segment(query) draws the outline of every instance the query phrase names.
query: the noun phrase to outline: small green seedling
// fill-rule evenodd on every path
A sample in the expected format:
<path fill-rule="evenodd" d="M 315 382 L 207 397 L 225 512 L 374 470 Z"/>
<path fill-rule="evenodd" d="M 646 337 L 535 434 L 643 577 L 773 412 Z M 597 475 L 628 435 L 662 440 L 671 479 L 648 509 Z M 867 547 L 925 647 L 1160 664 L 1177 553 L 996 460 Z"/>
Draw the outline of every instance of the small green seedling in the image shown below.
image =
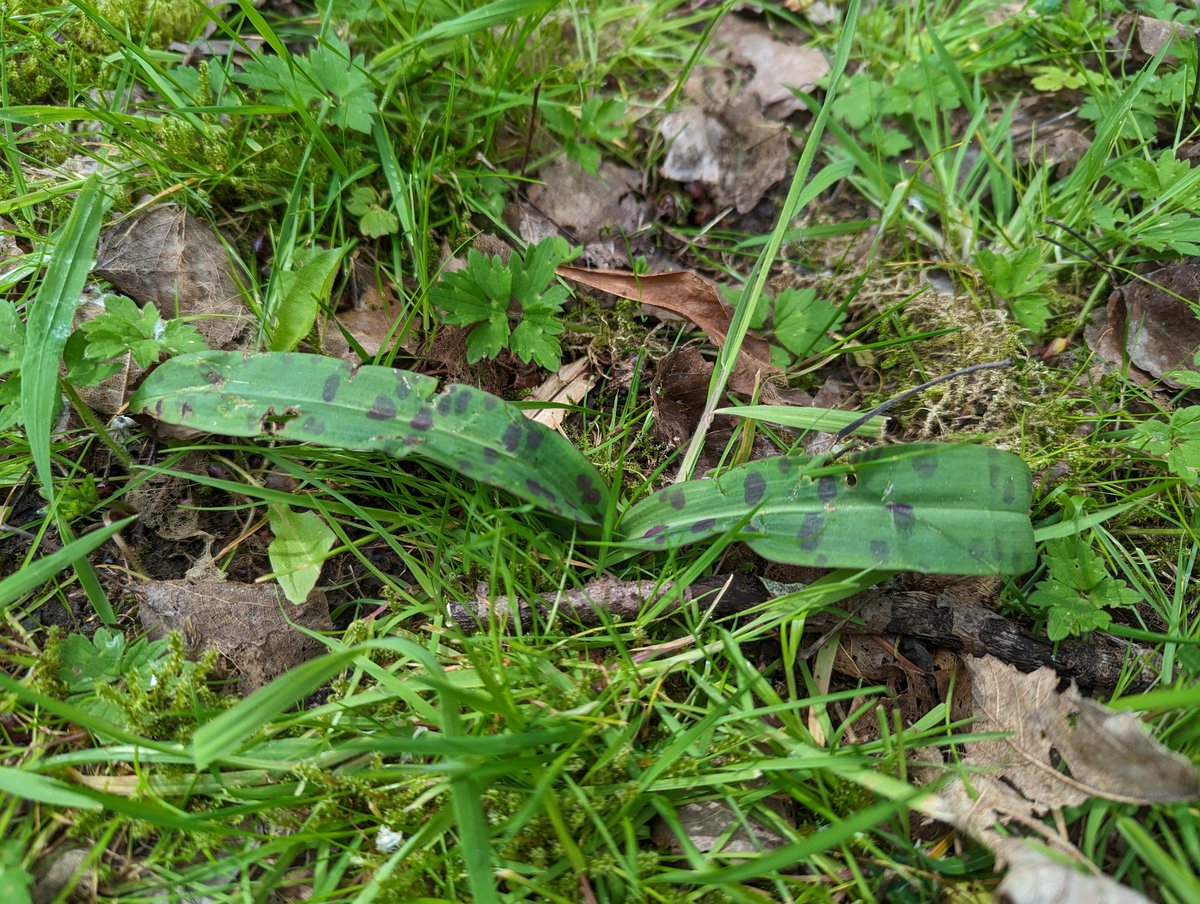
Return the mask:
<path fill-rule="evenodd" d="M 558 370 L 561 349 L 557 336 L 564 330 L 559 314 L 569 292 L 556 282 L 555 267 L 574 257 L 566 240 L 554 236 L 528 248 L 523 261 L 514 253 L 506 263 L 498 255 L 486 256 L 473 249 L 468 252 L 467 267 L 447 274 L 429 292 L 430 301 L 445 312 L 445 322 L 473 327 L 467 337 L 468 362 L 474 363 L 486 357 L 492 358 L 508 347 L 525 362 L 533 361 L 547 370 Z M 510 328 L 510 318 L 519 319 L 516 328 Z"/>
<path fill-rule="evenodd" d="M 845 319 L 845 311 L 830 302 L 817 298 L 815 289 L 807 288 L 784 288 L 773 299 L 764 294 L 760 299 L 750 324 L 751 329 L 766 332 L 776 345 L 772 350 L 772 363 L 785 369 L 797 359 L 820 353 L 834 344 L 827 333 L 838 328 Z"/>
<path fill-rule="evenodd" d="M 981 248 L 976 251 L 976 260 L 985 283 L 1000 298 L 1006 301 L 1015 318 L 1025 327 L 1035 333 L 1044 331 L 1050 312 L 1050 297 L 1042 288 L 1049 277 L 1043 262 L 1040 249 L 1034 245 L 1017 251 L 1001 253 Z"/>
<path fill-rule="evenodd" d="M 1168 469 L 1192 487 L 1200 483 L 1200 406 L 1190 406 L 1174 410 L 1168 422 L 1156 420 L 1143 421 L 1135 425 L 1130 445 L 1156 456 L 1163 456 Z"/>
<path fill-rule="evenodd" d="M 372 78 L 365 70 L 363 55 L 351 56 L 348 45 L 339 38 L 329 38 L 314 48 L 305 56 L 255 55 L 232 74 L 236 81 L 259 92 L 262 101 L 296 112 L 307 112 L 309 108 L 320 107 L 328 111 L 328 122 L 336 127 L 370 134 L 374 114 L 378 112 L 377 101 Z"/>
<path fill-rule="evenodd" d="M 335 534 L 316 513 L 294 511 L 286 505 L 270 505 L 269 510 L 269 521 L 274 538 L 268 548 L 269 559 L 280 585 L 289 601 L 299 604 L 305 601 L 320 576 L 321 563 L 336 539 Z"/>
<path fill-rule="evenodd" d="M 1039 582 L 1027 602 L 1043 612 L 1047 620 L 1047 637 L 1056 643 L 1071 635 L 1081 635 L 1097 629 L 1107 629 L 1113 620 L 1108 609 L 1135 605 L 1143 597 L 1124 582 L 1109 575 L 1103 559 L 1094 552 L 1089 544 L 1078 535 L 1047 541 L 1044 558 L 1049 576 Z"/>
<path fill-rule="evenodd" d="M 1028 516 L 1032 485 L 1028 469 L 1017 456 L 982 446 L 921 444 L 875 448 L 832 463 L 782 455 L 730 469 L 712 479 L 689 480 L 651 495 L 629 509 L 617 526 L 628 552 L 673 549 L 722 535 L 739 537 L 765 557 L 784 562 L 825 567 L 876 568 L 970 574 L 1020 573 L 1031 569 L 1035 560 L 1032 528 Z M 452 385 L 440 389 L 432 377 L 376 366 L 353 367 L 343 361 L 314 355 L 204 352 L 173 358 L 153 372 L 131 401 L 131 409 L 174 424 L 236 436 L 269 436 L 349 449 L 377 449 L 398 457 L 413 455 L 434 461 L 588 528 L 603 522 L 611 494 L 587 458 L 559 434 L 524 417 L 515 407 L 471 387 Z"/>
<path fill-rule="evenodd" d="M 141 307 L 127 297 L 116 294 L 104 296 L 104 312 L 84 323 L 69 337 L 63 353 L 69 380 L 75 385 L 94 385 L 120 370 L 123 364 L 117 360 L 130 351 L 137 367 L 144 369 L 164 357 L 205 349 L 204 338 L 195 327 L 179 319 L 163 320 L 153 302 Z"/>

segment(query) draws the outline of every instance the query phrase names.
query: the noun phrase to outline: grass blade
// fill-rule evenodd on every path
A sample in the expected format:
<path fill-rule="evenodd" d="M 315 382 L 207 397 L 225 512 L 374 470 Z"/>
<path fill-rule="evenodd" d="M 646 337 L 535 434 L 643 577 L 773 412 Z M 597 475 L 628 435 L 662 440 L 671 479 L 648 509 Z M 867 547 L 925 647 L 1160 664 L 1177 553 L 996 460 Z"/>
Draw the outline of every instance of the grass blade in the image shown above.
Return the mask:
<path fill-rule="evenodd" d="M 50 502 L 54 501 L 54 487 L 51 466 L 50 433 L 57 400 L 59 363 L 86 278 L 91 266 L 107 201 L 97 176 L 93 174 L 83 185 L 67 220 L 55 242 L 46 274 L 30 307 L 27 320 L 27 340 L 21 371 L 21 407 L 37 475 Z"/>

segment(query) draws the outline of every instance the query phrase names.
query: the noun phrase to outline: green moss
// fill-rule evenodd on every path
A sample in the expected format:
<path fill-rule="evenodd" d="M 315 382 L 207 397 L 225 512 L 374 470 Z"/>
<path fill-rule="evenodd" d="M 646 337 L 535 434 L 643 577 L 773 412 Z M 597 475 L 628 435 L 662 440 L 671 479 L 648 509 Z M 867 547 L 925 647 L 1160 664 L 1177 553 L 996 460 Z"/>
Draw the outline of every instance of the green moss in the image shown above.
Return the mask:
<path fill-rule="evenodd" d="M 114 66 L 105 59 L 118 52 L 122 45 L 109 29 L 132 36 L 146 47 L 164 49 L 172 42 L 188 39 L 196 25 L 203 19 L 203 10 L 192 0 L 101 0 L 93 7 L 59 6 L 33 0 L 17 0 L 5 10 L 6 21 L 4 71 L 10 103 L 72 103 L 78 86 L 104 86 Z"/>

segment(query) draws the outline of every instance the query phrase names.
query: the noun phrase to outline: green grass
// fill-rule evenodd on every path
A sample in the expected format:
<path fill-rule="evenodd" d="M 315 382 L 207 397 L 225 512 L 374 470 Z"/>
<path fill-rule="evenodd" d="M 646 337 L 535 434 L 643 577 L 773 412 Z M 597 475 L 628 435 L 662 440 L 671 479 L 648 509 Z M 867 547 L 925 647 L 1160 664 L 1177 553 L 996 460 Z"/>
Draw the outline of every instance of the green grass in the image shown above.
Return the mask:
<path fill-rule="evenodd" d="M 837 71 L 790 122 L 797 149 L 769 231 L 746 232 L 737 216 L 698 218 L 703 204 L 660 175 L 659 115 L 686 102 L 683 81 L 710 56 L 709 36 L 733 4 L 506 0 L 410 4 L 333 0 L 292 19 L 241 1 L 216 20 L 203 4 L 20 0 L 0 14 L 0 215 L 20 254 L 0 269 L 0 621 L 0 899 L 22 902 L 54 862 L 67 874 L 50 899 L 272 901 L 305 894 L 310 901 L 920 901 L 990 892 L 1004 873 L 982 846 L 923 823 L 915 771 L 936 750 L 955 763 L 967 732 L 944 695 L 914 718 L 885 683 L 833 672 L 839 640 L 804 634 L 806 620 L 889 576 L 878 572 L 783 573 L 777 598 L 732 617 L 681 589 L 709 575 L 764 570 L 729 533 L 669 552 L 634 555 L 611 541 L 624 511 L 677 477 L 697 476 L 707 425 L 686 449 L 667 448 L 654 432 L 650 375 L 663 353 L 696 331 L 652 329 L 636 306 L 579 300 L 562 315 L 564 359 L 591 356 L 601 380 L 563 429 L 614 490 L 602 525 L 586 530 L 446 468 L 371 452 L 209 436 L 161 442 L 86 410 L 82 381 L 57 376 L 101 228 L 149 198 L 174 201 L 221 229 L 261 348 L 310 348 L 311 326 L 349 292 L 352 261 L 397 305 L 391 339 L 369 363 L 433 371 L 423 349 L 445 326 L 442 249 L 463 250 L 480 231 L 514 238 L 503 215 L 543 164 L 566 154 L 586 167 L 610 160 L 643 172 L 651 201 L 671 195 L 682 214 L 652 234 L 680 262 L 725 285 L 737 311 L 704 402 L 710 412 L 735 404 L 724 389 L 761 298 L 778 297 L 787 273 L 846 318 L 826 342 L 787 354 L 783 383 L 815 394 L 828 377 L 855 378 L 862 412 L 934 376 L 1006 356 L 1014 366 L 934 388 L 889 410 L 893 438 L 983 441 L 1017 452 L 1034 470 L 1038 568 L 1004 580 L 998 602 L 1040 637 L 1062 629 L 1061 612 L 1125 586 L 1141 604 L 1110 609 L 1111 633 L 1150 644 L 1161 656 L 1160 679 L 1146 694 L 1117 686 L 1110 705 L 1136 712 L 1164 745 L 1200 763 L 1200 625 L 1195 602 L 1197 444 L 1186 399 L 1095 368 L 1081 334 L 1115 283 L 1197 251 L 1200 177 L 1190 162 L 1196 49 L 1187 41 L 1146 61 L 1123 59 L 1108 39 L 1124 11 L 1197 21 L 1174 5 L 1066 0 L 991 19 L 993 0 L 845 6 L 838 23 L 817 27 L 775 3 L 761 4 L 775 23 L 797 24 Z M 335 631 L 317 634 L 325 652 L 245 697 L 219 655 L 197 649 L 192 624 L 156 644 L 141 643 L 137 607 L 148 580 L 176 579 L 206 555 L 235 582 L 270 576 L 268 505 L 319 515 L 334 537 L 320 564 Z M 1200 849 L 1195 802 L 1138 806 L 1094 798 L 1054 820 L 1097 870 L 1159 901 L 1194 901 Z M 1022 157 L 1023 94 L 1066 109 L 1090 143 L 1071 169 Z M 635 617 L 573 623 L 564 596 L 602 578 L 644 581 L 658 596 Z M 718 803 L 731 814 L 725 840 L 753 820 L 778 837 L 754 855 L 703 852 L 680 821 L 687 805 Z M 793 433 L 742 420 L 723 449 L 727 465 L 795 448 Z M 548 607 L 523 624 L 493 614 L 465 632 L 452 614 L 481 600 L 540 598 Z M 147 508 L 145 491 L 197 513 L 209 535 L 165 540 Z M 188 66 L 168 45 L 205 31 L 237 49 Z M 1037 593 L 1073 562 L 1108 577 L 1072 590 L 1079 600 Z M 490 365 L 513 400 L 520 363 L 504 350 Z M 933 296 L 927 272 L 949 279 L 955 296 Z"/>

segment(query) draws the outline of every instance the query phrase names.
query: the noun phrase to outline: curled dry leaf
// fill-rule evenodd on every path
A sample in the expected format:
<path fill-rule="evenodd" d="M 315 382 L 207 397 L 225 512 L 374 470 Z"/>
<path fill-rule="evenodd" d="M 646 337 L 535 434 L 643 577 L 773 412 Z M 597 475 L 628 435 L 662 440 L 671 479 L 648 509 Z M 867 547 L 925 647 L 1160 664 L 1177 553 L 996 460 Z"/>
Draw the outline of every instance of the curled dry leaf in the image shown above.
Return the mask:
<path fill-rule="evenodd" d="M 733 316 L 715 287 L 693 272 L 683 271 L 640 276 L 631 272 L 614 270 L 589 270 L 563 265 L 556 269 L 558 275 L 598 290 L 633 300 L 683 316 L 704 331 L 718 347 L 724 344 Z M 770 346 L 767 340 L 748 332 L 739 351 L 737 367 L 730 380 L 730 388 L 736 392 L 748 393 L 753 391 L 756 375 L 770 375 L 779 370 L 770 363 Z"/>
<path fill-rule="evenodd" d="M 1106 314 L 1107 320 L 1102 326 L 1089 329 L 1087 338 L 1094 351 L 1103 358 L 1118 365 L 1129 362 L 1136 376 L 1151 377 L 1177 389 L 1183 385 L 1167 375 L 1176 370 L 1198 370 L 1192 360 L 1200 344 L 1200 324 L 1191 305 L 1200 300 L 1200 261 L 1184 261 L 1155 271 L 1142 280 L 1136 280 L 1114 290 L 1109 299 Z"/>
<path fill-rule="evenodd" d="M 168 203 L 147 208 L 104 230 L 99 241 L 95 273 L 141 305 L 153 303 L 165 319 L 179 316 L 196 317 L 195 324 L 212 348 L 233 349 L 248 330 L 250 319 L 237 289 L 227 251 L 211 225 L 177 205 Z"/>

